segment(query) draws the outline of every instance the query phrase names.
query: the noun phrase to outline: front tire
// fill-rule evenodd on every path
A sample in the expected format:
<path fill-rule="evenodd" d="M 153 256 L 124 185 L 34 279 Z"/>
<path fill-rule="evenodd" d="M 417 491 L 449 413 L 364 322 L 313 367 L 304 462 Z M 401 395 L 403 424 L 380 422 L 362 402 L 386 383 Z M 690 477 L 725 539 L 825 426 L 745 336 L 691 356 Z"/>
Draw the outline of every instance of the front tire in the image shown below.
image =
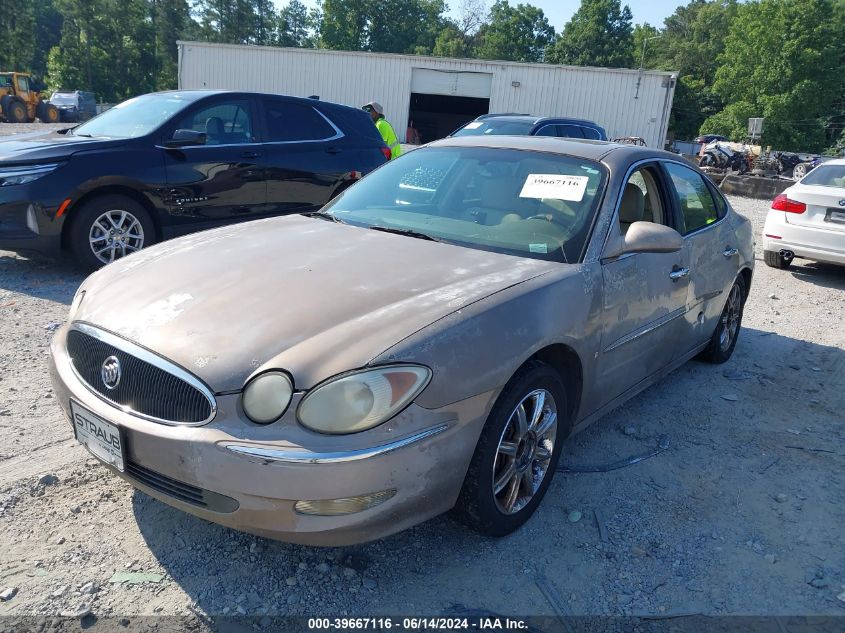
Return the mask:
<path fill-rule="evenodd" d="M 793 169 L 793 173 L 792 175 L 793 179 L 797 181 L 802 179 L 808 171 L 806 163 L 798 163 Z"/>
<path fill-rule="evenodd" d="M 710 341 L 708 345 L 700 355 L 701 360 L 717 364 L 726 362 L 731 356 L 735 348 L 740 331 L 747 289 L 743 277 L 738 276 L 730 290 L 723 310 Z"/>
<path fill-rule="evenodd" d="M 84 204 L 72 218 L 69 228 L 68 241 L 71 251 L 79 264 L 86 269 L 94 270 L 152 244 L 156 242 L 155 227 L 149 214 L 143 206 L 129 197 L 118 195 L 103 195 L 92 199 Z"/>
<path fill-rule="evenodd" d="M 484 426 L 453 513 L 457 519 L 479 533 L 489 536 L 504 536 L 516 530 L 530 518 L 545 495 L 560 457 L 562 443 L 569 431 L 566 391 L 558 373 L 546 363 L 531 361 L 520 369 L 502 391 Z"/>
<path fill-rule="evenodd" d="M 28 117 L 25 105 L 20 100 L 14 100 L 9 103 L 7 115 L 6 116 L 8 121 L 12 123 L 19 123 L 19 124 L 28 122 Z"/>

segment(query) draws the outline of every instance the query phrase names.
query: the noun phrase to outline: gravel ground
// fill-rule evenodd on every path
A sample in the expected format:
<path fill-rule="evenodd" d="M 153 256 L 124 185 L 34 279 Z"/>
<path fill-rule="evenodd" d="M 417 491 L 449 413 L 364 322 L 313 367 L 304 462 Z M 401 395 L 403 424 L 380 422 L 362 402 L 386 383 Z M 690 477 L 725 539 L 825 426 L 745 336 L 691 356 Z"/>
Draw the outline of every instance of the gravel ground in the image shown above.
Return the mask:
<path fill-rule="evenodd" d="M 97 615 L 186 614 L 449 614 L 466 607 L 515 614 L 845 614 L 845 549 L 843 545 L 845 482 L 845 371 L 842 314 L 845 309 L 845 269 L 808 263 L 783 272 L 765 267 L 758 250 L 758 265 L 735 357 L 723 366 L 689 363 L 567 443 L 562 463 L 575 467 L 609 462 L 653 449 L 660 435 L 669 436 L 670 448 L 658 456 L 624 469 L 602 474 L 558 474 L 536 516 L 518 533 L 499 540 L 482 539 L 443 517 L 381 541 L 357 547 L 320 549 L 274 542 L 238 533 L 181 513 L 135 490 L 103 469 L 73 440 L 71 428 L 54 400 L 45 366 L 52 327 L 65 318 L 70 300 L 83 275 L 71 264 L 0 253 L 0 590 L 0 615 L 47 615 L 93 613 Z M 754 221 L 758 235 L 768 204 L 737 198 L 731 204 Z"/>

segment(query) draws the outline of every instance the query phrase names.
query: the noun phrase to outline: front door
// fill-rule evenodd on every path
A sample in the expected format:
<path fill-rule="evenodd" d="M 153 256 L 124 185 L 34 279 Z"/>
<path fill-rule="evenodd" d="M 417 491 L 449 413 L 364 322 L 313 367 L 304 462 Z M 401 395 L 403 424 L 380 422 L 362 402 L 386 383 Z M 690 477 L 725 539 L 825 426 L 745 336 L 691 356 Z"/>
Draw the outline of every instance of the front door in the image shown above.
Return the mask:
<path fill-rule="evenodd" d="M 258 141 L 251 101 L 245 98 L 222 97 L 211 102 L 204 102 L 179 118 L 167 133 L 168 138 L 178 129 L 188 129 L 206 133 L 205 145 L 163 149 L 167 176 L 167 200 L 175 234 L 197 230 L 196 228 L 256 218 L 267 211 L 267 191 L 262 164 L 263 147 Z"/>
<path fill-rule="evenodd" d="M 674 253 L 636 253 L 602 261 L 604 295 L 603 312 L 603 332 L 598 364 L 597 388 L 600 402 L 604 405 L 671 363 L 675 357 L 676 347 L 684 325 L 689 279 L 688 252 L 684 249 Z M 656 164 L 646 164 L 633 172 L 620 195 L 616 222 L 611 230 L 625 233 L 633 222 L 644 221 L 671 225 L 670 200 L 662 173 Z"/>

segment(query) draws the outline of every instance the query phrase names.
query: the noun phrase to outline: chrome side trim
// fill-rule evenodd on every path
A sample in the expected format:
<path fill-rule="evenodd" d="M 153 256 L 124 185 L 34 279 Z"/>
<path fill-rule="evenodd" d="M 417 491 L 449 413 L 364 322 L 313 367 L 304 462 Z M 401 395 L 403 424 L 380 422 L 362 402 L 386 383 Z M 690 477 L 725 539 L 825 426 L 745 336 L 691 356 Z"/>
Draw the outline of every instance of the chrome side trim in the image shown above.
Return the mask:
<path fill-rule="evenodd" d="M 369 448 L 347 451 L 327 452 L 323 453 L 304 450 L 293 450 L 237 444 L 225 444 L 225 448 L 237 454 L 255 457 L 265 460 L 301 464 L 341 463 L 361 460 L 387 454 L 443 432 L 448 428 L 448 424 L 441 424 L 392 442 Z"/>
<path fill-rule="evenodd" d="M 216 400 L 212 391 L 199 379 L 179 366 L 154 353 L 147 349 L 109 332 L 82 322 L 73 322 L 68 328 L 78 331 L 119 349 L 172 375 L 189 384 L 200 392 L 207 400 L 211 409 L 209 417 L 199 422 L 182 423 L 158 418 L 138 412 L 125 405 L 114 402 L 91 387 L 77 371 L 73 361 L 69 358 L 69 364 L 72 371 L 79 381 L 83 385 L 93 394 L 110 405 L 128 414 L 153 422 L 169 426 L 201 426 L 208 423 L 215 417 L 217 410 Z"/>
<path fill-rule="evenodd" d="M 687 312 L 686 305 L 648 324 L 641 329 L 628 334 L 618 339 L 602 351 L 605 353 L 613 350 L 642 336 L 649 333 L 683 315 Z"/>

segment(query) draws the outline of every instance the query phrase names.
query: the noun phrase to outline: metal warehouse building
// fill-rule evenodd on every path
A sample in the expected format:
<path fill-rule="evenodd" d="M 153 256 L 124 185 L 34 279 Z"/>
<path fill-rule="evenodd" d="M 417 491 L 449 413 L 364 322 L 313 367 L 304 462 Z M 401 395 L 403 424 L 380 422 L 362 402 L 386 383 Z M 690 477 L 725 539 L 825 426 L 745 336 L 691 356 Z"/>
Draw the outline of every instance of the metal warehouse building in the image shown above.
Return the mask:
<path fill-rule="evenodd" d="M 374 99 L 384 106 L 386 115 L 403 141 L 408 126 L 414 126 L 425 143 L 445 136 L 465 122 L 487 112 L 514 112 L 545 116 L 565 116 L 593 120 L 606 128 L 609 137 L 640 136 L 652 147 L 663 147 L 674 94 L 676 73 L 458 59 L 407 55 L 231 45 L 200 42 L 179 42 L 179 87 L 183 89 L 231 89 L 309 96 L 358 107 Z"/>

